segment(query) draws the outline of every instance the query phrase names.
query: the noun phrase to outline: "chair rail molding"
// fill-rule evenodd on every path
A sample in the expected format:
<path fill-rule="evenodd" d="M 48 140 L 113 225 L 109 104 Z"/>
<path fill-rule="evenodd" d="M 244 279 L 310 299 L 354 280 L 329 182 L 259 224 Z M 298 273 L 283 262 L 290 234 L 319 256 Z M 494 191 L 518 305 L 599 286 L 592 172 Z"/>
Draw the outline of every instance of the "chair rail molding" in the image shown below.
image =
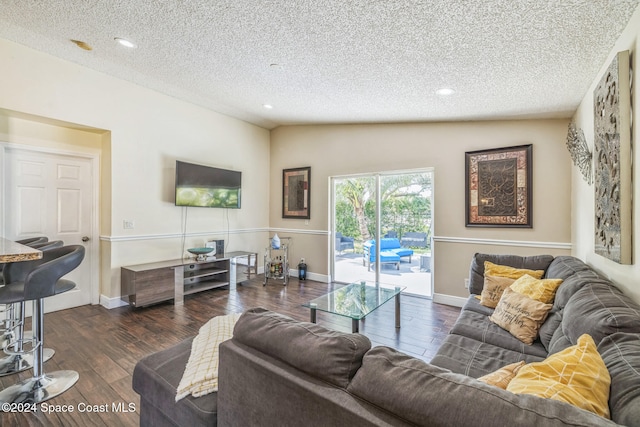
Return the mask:
<path fill-rule="evenodd" d="M 519 247 L 538 248 L 557 249 L 572 250 L 572 243 L 554 242 L 524 241 L 510 240 L 487 239 L 454 237 L 444 236 L 433 236 L 433 241 L 436 242 L 468 244 L 484 245 L 503 246 Z"/>

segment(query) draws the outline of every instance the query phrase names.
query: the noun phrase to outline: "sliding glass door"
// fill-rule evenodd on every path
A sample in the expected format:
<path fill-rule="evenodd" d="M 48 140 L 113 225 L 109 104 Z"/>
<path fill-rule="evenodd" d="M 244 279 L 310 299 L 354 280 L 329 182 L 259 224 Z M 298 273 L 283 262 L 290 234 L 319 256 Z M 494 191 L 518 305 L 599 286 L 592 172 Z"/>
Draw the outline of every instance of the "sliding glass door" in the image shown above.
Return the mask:
<path fill-rule="evenodd" d="M 332 246 L 332 280 L 339 283 L 350 283 L 362 280 L 367 280 L 407 287 L 407 293 L 428 297 L 432 296 L 431 266 L 432 184 L 432 170 L 427 169 L 332 178 L 332 228 L 334 239 Z M 379 240 L 381 249 L 377 250 Z"/>

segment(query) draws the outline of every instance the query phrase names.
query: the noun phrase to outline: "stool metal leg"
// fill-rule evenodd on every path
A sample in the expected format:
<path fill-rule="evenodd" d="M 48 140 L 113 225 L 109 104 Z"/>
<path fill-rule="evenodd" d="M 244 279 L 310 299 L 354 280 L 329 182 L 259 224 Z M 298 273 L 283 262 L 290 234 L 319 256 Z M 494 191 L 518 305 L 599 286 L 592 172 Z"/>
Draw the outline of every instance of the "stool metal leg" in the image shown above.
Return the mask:
<path fill-rule="evenodd" d="M 32 318 L 34 335 L 38 340 L 34 354 L 33 377 L 20 382 L 5 389 L 0 392 L 0 403 L 39 403 L 50 399 L 64 392 L 73 386 L 79 380 L 79 375 L 76 371 L 63 370 L 45 374 L 43 369 L 44 357 L 43 341 L 44 335 L 44 299 L 34 300 L 34 310 Z"/>
<path fill-rule="evenodd" d="M 5 338 L 7 341 L 3 344 L 3 348 L 8 355 L 0 359 L 0 377 L 20 372 L 34 367 L 34 358 L 30 351 L 24 351 L 23 343 L 31 340 L 24 331 L 25 317 L 24 302 L 19 303 L 11 304 L 6 321 Z M 45 348 L 43 351 L 43 361 L 46 362 L 56 353 L 53 349 Z"/>

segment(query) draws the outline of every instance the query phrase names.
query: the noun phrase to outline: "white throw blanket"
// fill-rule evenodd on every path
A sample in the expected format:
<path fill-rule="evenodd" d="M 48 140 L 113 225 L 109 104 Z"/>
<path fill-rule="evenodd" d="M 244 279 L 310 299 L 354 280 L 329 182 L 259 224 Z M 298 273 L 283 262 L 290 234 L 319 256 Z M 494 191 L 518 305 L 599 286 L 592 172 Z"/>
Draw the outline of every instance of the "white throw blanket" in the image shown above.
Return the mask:
<path fill-rule="evenodd" d="M 232 338 L 235 324 L 241 314 L 231 314 L 213 318 L 200 328 L 198 335 L 193 339 L 191 353 L 186 368 L 177 390 L 176 402 L 190 394 L 196 397 L 202 396 L 218 390 L 219 345 L 224 341 Z"/>

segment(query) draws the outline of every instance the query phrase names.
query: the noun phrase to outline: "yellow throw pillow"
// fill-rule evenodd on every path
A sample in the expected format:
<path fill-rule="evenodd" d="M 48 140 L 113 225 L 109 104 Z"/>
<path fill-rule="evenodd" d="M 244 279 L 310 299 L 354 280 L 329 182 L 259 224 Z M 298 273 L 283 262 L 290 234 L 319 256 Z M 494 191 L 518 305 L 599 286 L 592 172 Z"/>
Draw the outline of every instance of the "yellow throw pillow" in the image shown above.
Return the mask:
<path fill-rule="evenodd" d="M 506 389 L 511 380 L 514 378 L 521 368 L 525 365 L 525 361 L 521 361 L 519 362 L 513 363 L 503 367 L 491 373 L 481 377 L 478 380 L 490 385 L 498 387 L 502 389 Z"/>
<path fill-rule="evenodd" d="M 495 308 L 499 301 L 505 289 L 514 283 L 515 279 L 507 277 L 493 276 L 485 276 L 483 288 L 480 297 L 480 304 L 491 308 Z"/>
<path fill-rule="evenodd" d="M 539 328 L 545 320 L 552 305 L 539 302 L 526 296 L 512 290 L 508 287 L 504 291 L 502 296 L 489 320 L 511 333 L 515 337 L 526 344 L 532 344 L 537 337 Z"/>
<path fill-rule="evenodd" d="M 521 368 L 514 379 L 507 385 L 507 390 L 519 394 L 528 394 L 562 401 L 595 413 L 606 418 L 610 417 L 608 404 L 611 379 L 606 366 L 603 361 L 591 336 L 584 334 L 578 339 L 577 344 L 550 356 L 546 360 L 529 364 Z"/>
<path fill-rule="evenodd" d="M 527 274 L 526 274 L 514 281 L 514 283 L 510 286 L 512 290 L 544 303 L 553 303 L 556 291 L 563 281 L 562 279 L 537 279 Z"/>
<path fill-rule="evenodd" d="M 495 264 L 485 260 L 484 266 L 485 268 L 484 272 L 484 276 L 494 276 L 509 277 L 514 279 L 518 279 L 525 274 L 528 274 L 533 277 L 540 279 L 544 274 L 544 270 L 539 270 L 519 269 L 507 266 Z"/>

